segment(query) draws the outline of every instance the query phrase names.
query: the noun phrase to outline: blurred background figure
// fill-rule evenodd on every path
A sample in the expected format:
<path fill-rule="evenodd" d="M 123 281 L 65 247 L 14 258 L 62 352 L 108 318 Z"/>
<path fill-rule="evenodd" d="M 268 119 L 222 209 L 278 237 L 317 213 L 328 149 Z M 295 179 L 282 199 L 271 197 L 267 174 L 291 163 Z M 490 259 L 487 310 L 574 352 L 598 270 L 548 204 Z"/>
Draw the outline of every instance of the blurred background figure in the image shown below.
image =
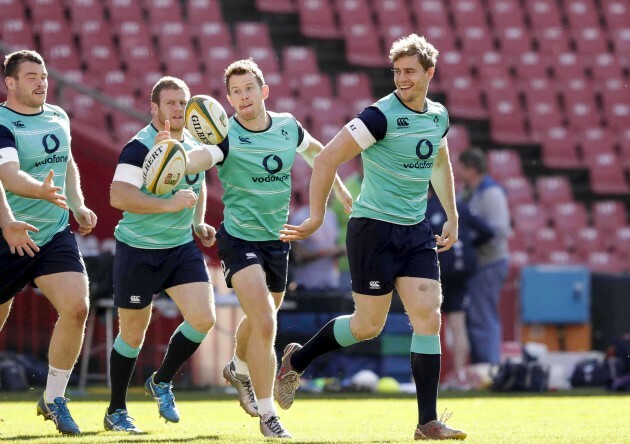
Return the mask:
<path fill-rule="evenodd" d="M 499 363 L 502 334 L 499 312 L 499 300 L 502 286 L 507 276 L 509 256 L 507 239 L 510 229 L 510 217 L 506 193 L 496 181 L 486 174 L 486 161 L 484 153 L 479 148 L 472 148 L 460 154 L 460 178 L 464 185 L 460 199 L 469 205 L 471 211 L 486 222 L 493 230 L 494 236 L 490 241 L 476 247 L 478 269 L 469 281 L 469 299 L 465 305 L 467 326 L 471 349 L 471 363 Z"/>
<path fill-rule="evenodd" d="M 449 250 L 439 253 L 440 271 L 440 277 L 443 299 L 441 309 L 442 313 L 446 315 L 446 327 L 452 338 L 453 369 L 452 378 L 448 378 L 441 386 L 446 389 L 466 389 L 466 379 L 464 375 L 464 370 L 470 350 L 470 345 L 466 328 L 466 318 L 463 306 L 465 298 L 468 293 L 468 281 L 477 268 L 477 260 L 475 248 L 488 242 L 493 236 L 493 231 L 482 219 L 472 214 L 468 206 L 461 202 L 457 202 L 459 217 L 459 235 L 458 242 Z M 442 226 L 446 220 L 446 214 L 432 188 L 430 188 L 426 216 L 430 223 L 434 233 L 440 233 Z"/>
<path fill-rule="evenodd" d="M 339 288 L 340 281 L 339 270 L 337 262 L 338 258 L 346 255 L 345 245 L 339 245 L 340 228 L 336 213 L 328 210 L 321 228 L 310 237 L 304 240 L 292 242 L 291 246 L 292 262 L 292 276 L 297 289 L 312 290 L 335 290 Z M 290 223 L 298 223 L 309 216 L 309 202 L 303 192 L 297 192 L 296 197 L 297 210 L 289 216 Z"/>

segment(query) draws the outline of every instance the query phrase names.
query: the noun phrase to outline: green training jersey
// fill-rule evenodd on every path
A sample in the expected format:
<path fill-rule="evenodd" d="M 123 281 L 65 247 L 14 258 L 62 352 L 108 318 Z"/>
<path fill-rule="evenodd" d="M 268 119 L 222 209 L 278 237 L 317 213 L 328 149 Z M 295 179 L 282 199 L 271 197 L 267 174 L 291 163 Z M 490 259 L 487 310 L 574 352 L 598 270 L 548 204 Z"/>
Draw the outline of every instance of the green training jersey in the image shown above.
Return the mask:
<path fill-rule="evenodd" d="M 296 152 L 301 152 L 308 148 L 310 139 L 300 124 L 291 114 L 268 112 L 271 122 L 268 128 L 259 132 L 247 130 L 232 116 L 230 120 L 229 138 L 230 142 L 229 153 L 222 163 L 217 165 L 219 178 L 224 188 L 224 227 L 230 235 L 244 240 L 257 241 L 279 240 L 280 230 L 287 221 L 291 194 L 291 172 Z"/>
<path fill-rule="evenodd" d="M 42 112 L 32 115 L 18 113 L 8 108 L 3 103 L 0 107 L 0 164 L 12 161 L 19 161 L 20 169 L 39 181 L 44 181 L 50 170 L 54 171 L 53 183 L 63 189 L 58 193 L 65 195 L 66 189 L 66 169 L 71 156 L 70 144 L 71 142 L 69 117 L 60 107 L 44 103 Z M 46 200 L 28 198 L 6 191 L 7 200 L 16 219 L 32 224 L 38 228 L 39 232 L 30 232 L 30 236 L 39 247 L 48 243 L 56 233 L 64 230 L 68 224 L 68 211 Z"/>
<path fill-rule="evenodd" d="M 195 207 L 174 213 L 140 214 L 128 212 L 123 212 L 123 216 L 116 227 L 114 232 L 116 239 L 132 247 L 147 249 L 162 249 L 175 247 L 191 242 L 193 238 L 191 229 Z M 178 190 L 191 189 L 199 196 L 201 187 L 205 185 L 203 173 L 185 176 L 179 184 L 169 193 L 162 195 L 156 195 L 149 192 L 144 184 L 142 166 L 147 153 L 154 145 L 154 140 L 158 130 L 150 123 L 137 133 L 124 148 L 120 156 L 114 180 L 129 183 L 138 187 L 142 193 L 163 199 L 171 198 Z M 201 144 L 195 141 L 188 131 L 184 129 L 182 144 L 187 151 L 200 148 Z"/>
<path fill-rule="evenodd" d="M 411 225 L 421 222 L 425 216 L 427 201 L 427 193 L 435 159 L 440 149 L 440 141 L 445 137 L 449 127 L 449 120 L 446 108 L 439 103 L 426 99 L 425 111 L 421 112 L 414 111 L 403 104 L 395 93 L 391 93 L 362 111 L 358 116 L 376 140 L 373 144 L 364 149 L 362 155 L 364 174 L 360 195 L 354 204 L 351 217 L 371 218 L 402 225 Z M 346 126 L 354 132 L 351 122 Z"/>

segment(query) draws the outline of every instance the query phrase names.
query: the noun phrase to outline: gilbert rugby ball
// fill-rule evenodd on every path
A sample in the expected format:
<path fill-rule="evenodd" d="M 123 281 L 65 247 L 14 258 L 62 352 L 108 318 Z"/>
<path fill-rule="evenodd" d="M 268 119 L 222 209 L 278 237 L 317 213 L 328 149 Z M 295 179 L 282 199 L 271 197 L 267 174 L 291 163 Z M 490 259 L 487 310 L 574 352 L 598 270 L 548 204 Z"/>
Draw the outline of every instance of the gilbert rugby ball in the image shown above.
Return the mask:
<path fill-rule="evenodd" d="M 155 145 L 149 152 L 144 159 L 143 168 L 143 175 L 144 183 L 149 192 L 159 195 L 165 194 L 170 192 L 178 185 L 185 175 L 187 164 L 187 159 L 184 148 L 178 140 L 171 139 L 167 139 Z"/>
<path fill-rule="evenodd" d="M 206 95 L 197 95 L 190 98 L 187 103 L 185 111 L 185 118 L 186 126 L 188 130 L 196 140 L 204 144 L 216 145 L 224 140 L 228 132 L 229 128 L 228 117 L 222 105 L 215 99 Z"/>

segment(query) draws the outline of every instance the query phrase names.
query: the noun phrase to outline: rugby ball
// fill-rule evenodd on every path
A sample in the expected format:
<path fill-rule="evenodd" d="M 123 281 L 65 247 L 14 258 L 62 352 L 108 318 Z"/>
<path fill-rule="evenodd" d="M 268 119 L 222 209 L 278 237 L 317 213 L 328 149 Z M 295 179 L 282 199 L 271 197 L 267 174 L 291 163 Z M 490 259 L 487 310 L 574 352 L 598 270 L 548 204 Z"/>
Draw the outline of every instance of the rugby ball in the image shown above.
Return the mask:
<path fill-rule="evenodd" d="M 188 100 L 185 110 L 185 117 L 186 127 L 195 139 L 204 144 L 216 145 L 224 140 L 227 135 L 229 128 L 229 124 L 227 115 L 222 105 L 215 98 L 205 95 L 195 95 Z"/>
<path fill-rule="evenodd" d="M 149 192 L 159 195 L 165 194 L 170 192 L 178 185 L 185 175 L 187 164 L 187 158 L 184 147 L 177 140 L 171 139 L 166 139 L 150 149 L 144 160 L 143 167 L 143 178 L 145 186 Z"/>

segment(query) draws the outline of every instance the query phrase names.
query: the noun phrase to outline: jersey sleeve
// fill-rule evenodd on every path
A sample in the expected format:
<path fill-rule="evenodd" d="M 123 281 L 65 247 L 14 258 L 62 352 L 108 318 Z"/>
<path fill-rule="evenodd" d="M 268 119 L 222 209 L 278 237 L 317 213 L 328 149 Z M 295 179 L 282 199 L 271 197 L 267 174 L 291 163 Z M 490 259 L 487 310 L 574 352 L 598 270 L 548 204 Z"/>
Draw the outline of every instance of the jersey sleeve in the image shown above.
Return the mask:
<path fill-rule="evenodd" d="M 137 140 L 133 140 L 126 145 L 121 153 L 116 171 L 114 175 L 113 181 L 119 181 L 129 183 L 141 189 L 143 182 L 143 176 L 142 167 L 146 156 L 149 150 L 146 146 Z"/>
<path fill-rule="evenodd" d="M 12 162 L 19 162 L 19 158 L 17 153 L 17 149 L 14 136 L 10 129 L 5 126 L 0 125 L 0 165 L 5 163 Z"/>
<path fill-rule="evenodd" d="M 298 136 L 297 147 L 296 151 L 299 153 L 303 152 L 309 147 L 311 140 L 310 134 L 303 128 L 299 121 L 296 120 L 297 130 Z"/>
<path fill-rule="evenodd" d="M 369 106 L 359 113 L 357 117 L 359 119 L 363 122 L 372 135 L 377 141 L 383 139 L 387 132 L 387 119 L 381 110 L 377 107 L 373 106 Z"/>

